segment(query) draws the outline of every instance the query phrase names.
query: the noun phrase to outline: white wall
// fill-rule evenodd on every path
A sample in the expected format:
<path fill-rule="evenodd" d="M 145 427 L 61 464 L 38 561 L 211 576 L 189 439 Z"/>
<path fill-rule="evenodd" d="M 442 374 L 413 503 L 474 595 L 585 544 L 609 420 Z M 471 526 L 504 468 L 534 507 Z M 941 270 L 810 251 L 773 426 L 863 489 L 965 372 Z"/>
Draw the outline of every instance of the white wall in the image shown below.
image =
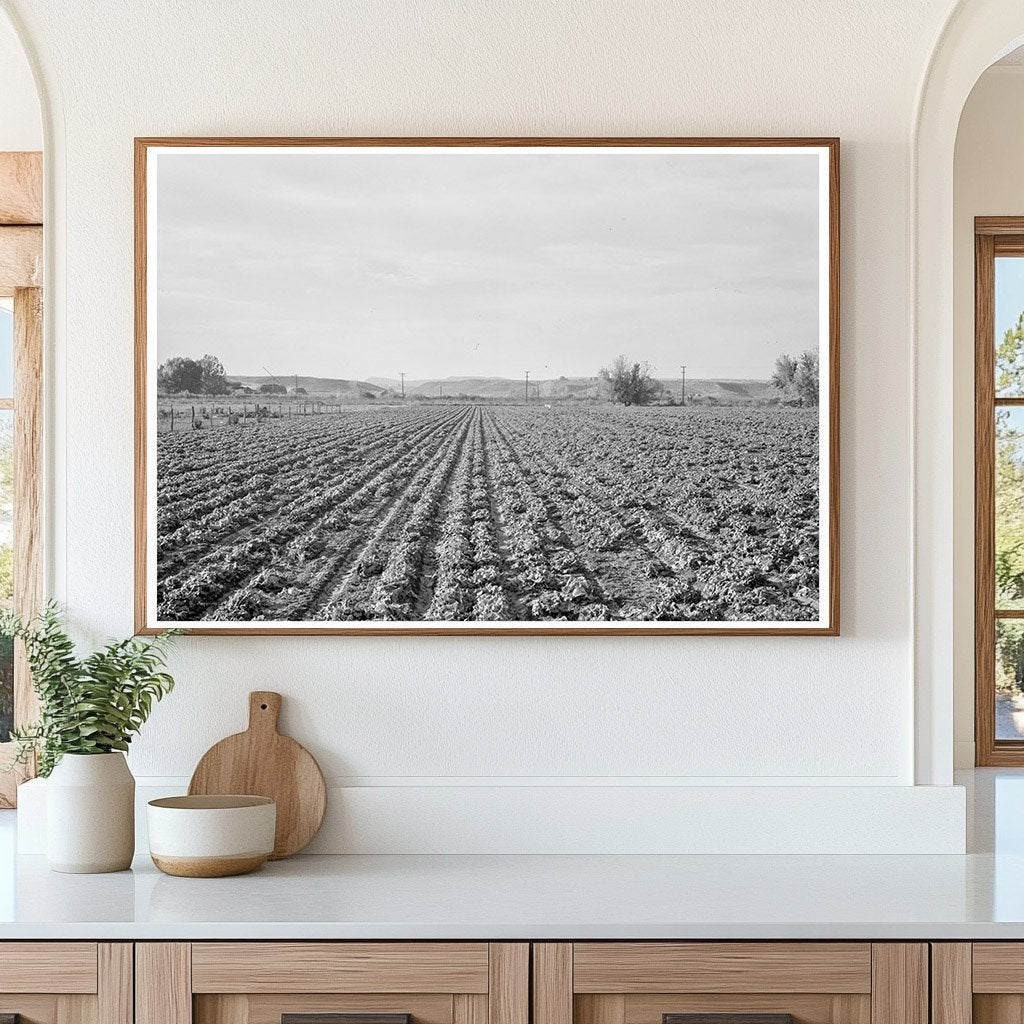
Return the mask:
<path fill-rule="evenodd" d="M 259 0 L 217 4 L 3 0 L 40 59 L 55 120 L 48 217 L 53 548 L 52 591 L 67 605 L 85 640 L 132 629 L 132 341 L 131 140 L 134 135 L 294 134 L 439 134 L 840 135 L 843 141 L 842 406 L 843 637 L 831 639 L 188 638 L 180 640 L 173 666 L 179 686 L 133 750 L 132 766 L 139 775 L 180 780 L 209 742 L 240 725 L 248 688 L 280 688 L 290 701 L 284 725 L 312 747 L 329 777 L 373 789 L 413 783 L 450 793 L 483 783 L 719 785 L 906 786 L 913 782 L 914 693 L 911 612 L 911 468 L 908 160 L 916 94 L 947 0 L 834 4 L 721 0 L 710 9 L 663 0 L 562 3 L 406 0 L 394 4 Z"/>
<path fill-rule="evenodd" d="M 37 151 L 42 149 L 42 128 L 37 91 L 30 67 L 23 47 L 11 24 L 4 18 L 0 16 L 0 151 Z"/>
<path fill-rule="evenodd" d="M 954 383 L 953 415 L 955 528 L 954 539 L 954 676 L 956 757 L 958 766 L 967 767 L 974 764 L 974 500 L 974 217 L 985 215 L 1024 215 L 1024 65 L 1010 65 L 991 68 L 980 77 L 963 110 L 956 142 L 954 173 L 955 202 Z"/>

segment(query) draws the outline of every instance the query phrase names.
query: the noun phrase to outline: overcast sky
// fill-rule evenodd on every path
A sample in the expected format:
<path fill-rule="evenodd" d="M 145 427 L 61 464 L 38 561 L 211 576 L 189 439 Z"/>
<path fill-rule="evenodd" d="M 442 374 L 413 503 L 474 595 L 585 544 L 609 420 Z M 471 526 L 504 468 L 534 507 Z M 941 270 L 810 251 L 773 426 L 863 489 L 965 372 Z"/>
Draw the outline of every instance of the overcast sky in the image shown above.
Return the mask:
<path fill-rule="evenodd" d="M 306 374 L 340 378 L 482 376 L 590 376 L 620 353 L 652 363 L 658 375 L 699 377 L 766 378 L 778 353 L 818 349 L 818 166 L 816 153 L 727 155 L 473 150 L 440 154 L 348 150 L 315 153 L 202 151 L 160 154 L 158 166 L 158 359 L 215 353 L 231 374 Z"/>

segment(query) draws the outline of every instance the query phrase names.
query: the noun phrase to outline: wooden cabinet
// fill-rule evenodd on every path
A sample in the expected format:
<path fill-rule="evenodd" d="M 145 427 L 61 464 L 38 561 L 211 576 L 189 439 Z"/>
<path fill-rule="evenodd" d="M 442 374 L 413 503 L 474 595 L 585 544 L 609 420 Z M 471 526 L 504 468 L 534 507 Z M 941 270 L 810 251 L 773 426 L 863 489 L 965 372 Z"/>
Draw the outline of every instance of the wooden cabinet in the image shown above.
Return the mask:
<path fill-rule="evenodd" d="M 788 1024 L 787 1014 L 794 1024 L 929 1024 L 929 950 L 924 943 L 729 943 L 613 942 L 609 943 L 538 943 L 533 946 L 533 1024 Z"/>
<path fill-rule="evenodd" d="M 529 1024 L 529 944 L 521 943 L 447 942 L 317 943 L 216 942 L 210 943 L 139 943 L 136 948 L 136 1024 L 403 1024 L 407 1014 L 411 1024 Z"/>
<path fill-rule="evenodd" d="M 1024 1020 L 1024 942 L 978 942 L 974 943 L 937 943 L 932 945 L 933 1009 L 934 1024 L 1017 1024 Z"/>
<path fill-rule="evenodd" d="M 24 1024 L 132 1024 L 133 946 L 128 943 L 61 942 L 0 942 L 0 1017 L 10 1017 Z"/>

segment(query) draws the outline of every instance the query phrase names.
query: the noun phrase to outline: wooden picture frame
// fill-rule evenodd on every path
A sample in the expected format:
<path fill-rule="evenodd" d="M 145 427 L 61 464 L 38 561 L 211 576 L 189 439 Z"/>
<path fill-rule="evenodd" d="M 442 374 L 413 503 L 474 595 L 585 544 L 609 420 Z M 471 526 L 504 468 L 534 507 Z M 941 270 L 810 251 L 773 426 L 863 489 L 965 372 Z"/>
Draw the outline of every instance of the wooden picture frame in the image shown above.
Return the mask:
<path fill-rule="evenodd" d="M 245 138 L 139 138 L 135 140 L 135 310 L 136 365 L 135 464 L 135 604 L 137 633 L 150 634 L 173 624 L 199 634 L 384 635 L 759 635 L 834 636 L 839 634 L 839 237 L 839 140 L 834 138 Z M 270 402 L 244 402 L 241 413 L 229 404 L 197 401 L 177 409 L 177 391 L 157 395 L 157 370 L 172 353 L 160 351 L 154 300 L 160 281 L 152 259 L 160 206 L 153 187 L 156 162 L 181 153 L 215 155 L 309 153 L 330 155 L 379 153 L 453 156 L 490 149 L 495 154 L 551 153 L 604 155 L 655 152 L 672 158 L 697 155 L 767 159 L 774 154 L 817 157 L 815 280 L 818 286 L 814 378 L 818 413 L 814 428 L 816 467 L 815 590 L 802 589 L 798 599 L 807 605 L 793 621 L 762 621 L 754 616 L 710 620 L 629 618 L 635 606 L 619 599 L 613 617 L 603 621 L 571 617 L 560 604 L 546 619 L 413 619 L 332 617 L 329 602 L 324 620 L 281 618 L 258 610 L 251 619 L 221 619 L 221 608 L 201 609 L 204 619 L 161 616 L 158 608 L 155 499 L 157 434 L 169 415 L 172 429 L 244 424 L 275 426 Z M 289 396 L 299 396 L 299 377 L 279 366 L 262 380 L 228 366 L 225 379 L 235 390 L 249 386 L 229 379 L 233 374 L 261 388 L 280 385 Z M 700 588 L 688 590 L 680 583 L 671 605 L 673 617 L 692 604 L 703 607 Z M 777 396 L 761 377 L 763 404 L 798 404 L 787 389 L 794 379 L 792 371 Z M 525 404 L 543 392 L 527 373 L 522 393 Z M 767 582 L 753 570 L 747 588 L 777 586 L 782 574 Z M 394 383 L 381 388 L 389 399 L 399 400 L 396 364 Z M 688 380 L 683 366 L 679 405 L 688 405 Z M 440 382 L 435 394 L 412 397 L 452 401 Z M 310 403 L 340 415 L 343 403 Z M 366 376 L 333 381 L 333 385 L 361 385 Z M 291 415 L 293 404 L 283 399 L 276 416 Z M 579 614 L 607 614 L 595 602 Z M 400 398 L 406 400 L 404 372 Z M 662 394 L 677 385 L 660 385 Z"/>

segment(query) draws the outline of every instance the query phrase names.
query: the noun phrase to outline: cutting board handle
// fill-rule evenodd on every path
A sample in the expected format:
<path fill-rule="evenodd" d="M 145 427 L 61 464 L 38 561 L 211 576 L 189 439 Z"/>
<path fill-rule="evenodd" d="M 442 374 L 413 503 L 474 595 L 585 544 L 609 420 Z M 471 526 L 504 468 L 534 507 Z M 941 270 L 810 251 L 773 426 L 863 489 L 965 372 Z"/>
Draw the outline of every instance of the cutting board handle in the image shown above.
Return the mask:
<path fill-rule="evenodd" d="M 282 694 L 270 691 L 251 691 L 250 695 L 249 712 L 249 732 L 277 732 L 280 712 L 282 705 Z"/>

